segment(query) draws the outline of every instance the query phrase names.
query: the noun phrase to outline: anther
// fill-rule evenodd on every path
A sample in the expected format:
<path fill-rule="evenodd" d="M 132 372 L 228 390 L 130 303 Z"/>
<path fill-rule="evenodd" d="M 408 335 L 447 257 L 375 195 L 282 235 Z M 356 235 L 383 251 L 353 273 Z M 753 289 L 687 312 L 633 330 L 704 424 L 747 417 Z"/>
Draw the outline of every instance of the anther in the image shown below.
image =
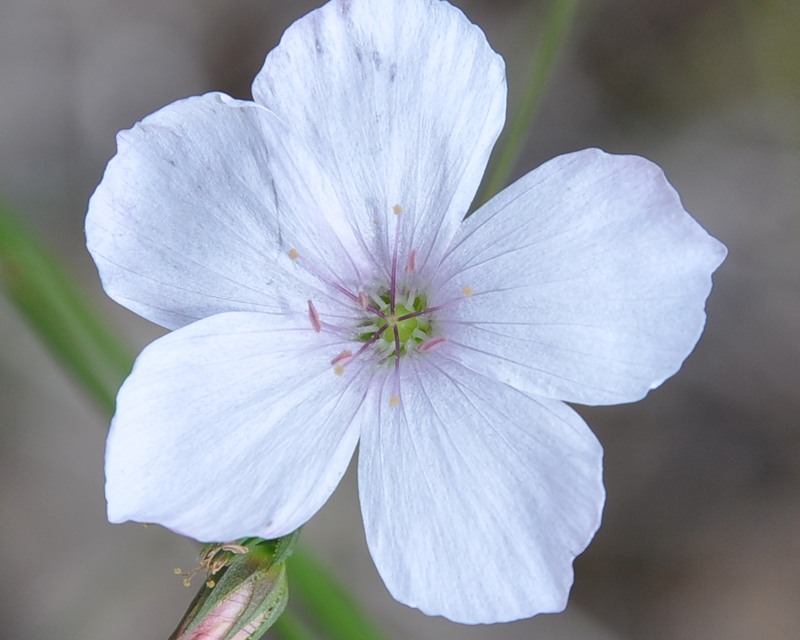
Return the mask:
<path fill-rule="evenodd" d="M 308 312 L 311 323 L 313 328 L 317 333 L 321 333 L 322 326 L 320 320 L 319 315 L 313 304 L 309 298 L 308 303 Z"/>
<path fill-rule="evenodd" d="M 234 543 L 226 543 L 221 545 L 221 551 L 227 551 L 234 554 L 245 554 L 249 552 L 249 548 L 247 546 Z"/>
<path fill-rule="evenodd" d="M 426 352 L 432 350 L 436 348 L 448 340 L 444 337 L 439 336 L 426 341 L 422 343 L 418 346 L 418 351 L 422 352 Z"/>
<path fill-rule="evenodd" d="M 417 254 L 416 250 L 412 250 L 409 257 L 406 267 L 406 273 L 413 273 L 416 269 L 416 258 Z"/>
<path fill-rule="evenodd" d="M 334 366 L 339 365 L 344 366 L 352 360 L 353 356 L 352 351 L 348 349 L 345 349 L 331 360 L 331 365 Z"/>
<path fill-rule="evenodd" d="M 395 204 L 392 209 L 395 215 L 400 215 L 403 211 L 403 207 L 399 204 Z"/>
<path fill-rule="evenodd" d="M 180 568 L 175 568 L 173 571 L 175 575 L 183 576 L 182 582 L 183 586 L 187 588 L 191 586 L 191 581 L 193 577 L 203 569 L 202 567 L 197 567 L 187 572 L 182 571 Z"/>
<path fill-rule="evenodd" d="M 468 285 L 469 286 L 465 286 L 462 290 L 462 295 L 465 297 L 469 297 L 473 295 L 474 291 L 472 287 Z"/>
<path fill-rule="evenodd" d="M 366 310 L 369 305 L 369 298 L 365 291 L 361 291 L 358 295 L 358 302 L 362 309 Z"/>
<path fill-rule="evenodd" d="M 299 256 L 298 252 L 295 248 L 291 248 L 288 253 L 290 259 L 294 261 L 295 259 L 296 261 Z"/>

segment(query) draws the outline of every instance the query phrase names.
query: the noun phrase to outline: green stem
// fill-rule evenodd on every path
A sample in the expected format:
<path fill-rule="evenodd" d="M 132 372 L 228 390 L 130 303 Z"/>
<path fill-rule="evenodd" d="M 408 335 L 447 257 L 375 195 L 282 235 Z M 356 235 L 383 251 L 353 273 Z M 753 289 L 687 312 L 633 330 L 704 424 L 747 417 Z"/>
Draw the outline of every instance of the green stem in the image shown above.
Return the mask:
<path fill-rule="evenodd" d="M 484 203 L 506 186 L 511 174 L 531 131 L 531 124 L 535 117 L 559 50 L 564 42 L 575 15 L 579 0 L 555 0 L 546 18 L 544 28 L 534 55 L 526 91 L 515 118 L 504 133 L 498 146 L 500 153 L 489 172 L 476 201 L 476 208 Z"/>
<path fill-rule="evenodd" d="M 117 340 L 113 332 L 94 311 L 67 273 L 0 201 L 0 281 L 9 296 L 53 354 L 90 394 L 97 404 L 110 416 L 114 409 L 116 392 L 121 382 L 130 371 L 133 359 Z M 307 608 L 332 640 L 376 640 L 380 637 L 364 615 L 331 574 L 306 551 L 296 549 L 286 563 L 291 578 L 290 588 L 302 600 L 308 599 Z M 274 627 L 288 640 L 306 640 L 311 637 L 295 619 L 284 620 Z"/>
<path fill-rule="evenodd" d="M 289 582 L 294 593 L 299 593 L 303 603 L 313 617 L 331 640 L 379 640 L 381 636 L 367 619 L 360 615 L 349 595 L 331 575 L 308 551 L 297 548 L 287 564 Z"/>
<path fill-rule="evenodd" d="M 52 353 L 77 379 L 100 407 L 109 414 L 113 411 L 116 392 L 121 382 L 130 370 L 132 360 L 124 347 L 93 311 L 65 271 L 43 248 L 19 221 L 15 219 L 4 205 L 0 202 L 0 284 Z"/>

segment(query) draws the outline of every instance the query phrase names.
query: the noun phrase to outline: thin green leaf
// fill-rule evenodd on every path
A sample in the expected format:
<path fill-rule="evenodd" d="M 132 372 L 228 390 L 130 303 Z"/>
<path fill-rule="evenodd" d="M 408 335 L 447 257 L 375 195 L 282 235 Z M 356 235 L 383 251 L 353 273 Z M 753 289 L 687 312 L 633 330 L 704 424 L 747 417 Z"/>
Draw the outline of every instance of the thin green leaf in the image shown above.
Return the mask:
<path fill-rule="evenodd" d="M 475 203 L 475 209 L 484 203 L 506 186 L 526 141 L 530 135 L 532 129 L 531 125 L 536 115 L 555 61 L 575 16 L 579 0 L 555 0 L 548 14 L 533 57 L 527 88 L 514 120 L 506 129 L 498 144 L 499 154 L 492 164 Z"/>
<path fill-rule="evenodd" d="M 319 626 L 330 640 L 380 640 L 381 636 L 373 627 L 371 622 L 362 615 L 349 595 L 331 575 L 307 550 L 299 547 L 294 552 L 287 564 L 289 578 L 293 593 L 300 595 L 303 603 Z"/>
<path fill-rule="evenodd" d="M 63 269 L 23 225 L 13 217 L 7 208 L 0 202 L 0 283 L 12 301 L 26 318 L 53 354 L 76 378 L 102 409 L 109 413 L 113 412 L 115 396 L 120 383 L 130 370 L 132 359 L 110 329 L 98 318 Z"/>

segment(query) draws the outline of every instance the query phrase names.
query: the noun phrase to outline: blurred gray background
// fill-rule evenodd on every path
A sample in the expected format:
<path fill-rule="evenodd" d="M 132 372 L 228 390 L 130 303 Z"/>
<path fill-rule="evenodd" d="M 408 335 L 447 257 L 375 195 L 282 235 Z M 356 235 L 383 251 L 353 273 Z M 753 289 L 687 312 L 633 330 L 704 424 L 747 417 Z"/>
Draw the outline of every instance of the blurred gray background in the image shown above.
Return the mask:
<path fill-rule="evenodd" d="M 800 4 L 792 0 L 613 0 L 583 3 L 573 36 L 560 58 L 517 176 L 556 154 L 590 146 L 644 155 L 662 166 L 695 217 L 730 248 L 730 256 L 715 278 L 706 333 L 679 375 L 636 405 L 597 409 L 578 407 L 605 446 L 608 499 L 603 525 L 594 543 L 576 563 L 576 583 L 567 613 L 492 627 L 467 627 L 428 617 L 394 602 L 383 587 L 365 548 L 352 473 L 303 536 L 394 638 L 433 639 L 797 639 L 800 635 L 800 366 L 800 250 Z M 248 99 L 250 81 L 286 26 L 319 3 L 305 0 L 0 0 L 0 193 L 79 278 L 134 351 L 158 335 L 159 330 L 105 299 L 84 246 L 82 225 L 87 200 L 114 150 L 114 133 L 175 99 L 216 89 Z M 157 527 L 106 524 L 102 489 L 105 419 L 51 360 L 7 300 L 0 295 L 0 636 L 6 640 L 167 638 L 193 594 L 171 570 L 195 565 L 196 545 Z M 535 25 L 550 3 L 537 0 L 465 0 L 457 2 L 507 60 L 512 112 L 521 93 L 535 39 Z"/>

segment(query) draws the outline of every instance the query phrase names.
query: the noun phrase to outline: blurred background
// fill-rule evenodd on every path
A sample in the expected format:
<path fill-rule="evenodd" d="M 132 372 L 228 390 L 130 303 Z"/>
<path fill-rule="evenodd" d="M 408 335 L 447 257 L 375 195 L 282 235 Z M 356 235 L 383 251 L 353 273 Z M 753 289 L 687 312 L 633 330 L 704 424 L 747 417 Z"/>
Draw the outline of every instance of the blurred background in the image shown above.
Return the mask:
<path fill-rule="evenodd" d="M 572 36 L 562 52 L 515 177 L 555 155 L 590 146 L 646 156 L 661 165 L 698 221 L 729 246 L 730 256 L 716 276 L 705 335 L 679 374 L 638 404 L 611 408 L 578 408 L 605 445 L 608 499 L 602 528 L 593 544 L 576 562 L 576 583 L 567 613 L 492 627 L 468 627 L 429 617 L 392 601 L 373 567 L 364 543 L 353 473 L 305 530 L 304 536 L 393 639 L 747 639 L 796 640 L 800 635 L 800 254 L 800 4 L 793 0 L 609 0 L 582 3 Z M 319 3 L 306 0 L 0 0 L 0 194 L 71 270 L 135 352 L 161 331 L 106 299 L 84 246 L 83 225 L 86 203 L 114 150 L 114 133 L 175 99 L 216 89 L 247 99 L 251 80 L 287 25 Z M 106 524 L 102 472 L 106 419 L 46 353 L 9 301 L 0 295 L 0 636 L 5 640 L 167 638 L 193 594 L 171 570 L 195 565 L 196 545 L 158 527 Z M 541 0 L 459 0 L 458 4 L 507 60 L 512 113 L 523 90 L 540 18 L 550 4 Z"/>

